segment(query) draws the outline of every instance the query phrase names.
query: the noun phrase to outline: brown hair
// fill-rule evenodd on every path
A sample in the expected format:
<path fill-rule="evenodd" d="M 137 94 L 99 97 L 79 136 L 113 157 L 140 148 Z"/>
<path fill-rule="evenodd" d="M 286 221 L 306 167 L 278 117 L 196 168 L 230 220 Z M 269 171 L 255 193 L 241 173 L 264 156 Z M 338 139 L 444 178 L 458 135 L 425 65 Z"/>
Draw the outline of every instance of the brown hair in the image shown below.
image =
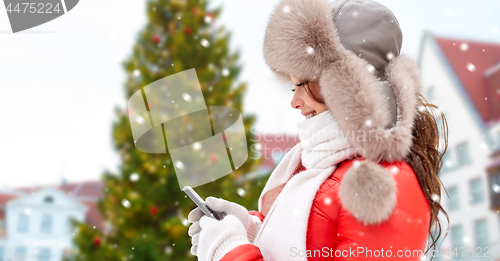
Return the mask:
<path fill-rule="evenodd" d="M 444 214 L 449 224 L 449 216 L 440 203 L 441 201 L 441 191 L 443 190 L 447 193 L 441 180 L 439 174 L 443 164 L 442 159 L 448 147 L 448 127 L 445 115 L 440 111 L 436 105 L 429 103 L 423 96 L 418 95 L 420 102 L 415 119 L 412 133 L 413 139 L 413 143 L 409 153 L 405 160 L 411 167 L 417 176 L 420 186 L 430 206 L 430 215 L 429 234 L 432 242 L 428 247 L 424 254 L 427 254 L 428 251 L 437 247 L 436 244 L 442 233 L 442 229 L 440 221 L 438 217 L 440 210 Z M 319 103 L 325 103 L 317 85 L 313 84 L 311 89 L 309 82 L 303 82 L 303 86 L 308 94 Z M 439 146 L 440 144 L 440 129 L 438 125 L 438 121 L 440 122 L 444 148 L 441 153 Z M 440 114 L 435 116 L 428 109 L 434 109 Z M 437 235 L 432 233 L 437 231 Z"/>
<path fill-rule="evenodd" d="M 442 159 L 448 147 L 448 127 L 445 115 L 440 111 L 436 105 L 429 103 L 422 95 L 417 95 L 421 102 L 420 106 L 425 106 L 421 109 L 417 110 L 418 113 L 415 119 L 414 126 L 412 134 L 413 138 L 413 143 L 409 154 L 405 160 L 413 169 L 418 179 L 421 188 L 425 195 L 430 206 L 430 213 L 431 215 L 429 227 L 429 233 L 432 242 L 424 254 L 432 249 L 436 249 L 436 244 L 442 233 L 442 228 L 438 215 L 440 211 L 444 214 L 449 224 L 449 216 L 440 204 L 441 200 L 441 191 L 443 190 L 447 193 L 439 176 L 443 163 Z M 439 146 L 440 140 L 440 129 L 438 125 L 438 118 L 440 122 L 444 148 L 441 153 Z M 440 114 L 435 116 L 428 110 L 432 108 Z M 432 232 L 438 232 L 436 237 Z"/>

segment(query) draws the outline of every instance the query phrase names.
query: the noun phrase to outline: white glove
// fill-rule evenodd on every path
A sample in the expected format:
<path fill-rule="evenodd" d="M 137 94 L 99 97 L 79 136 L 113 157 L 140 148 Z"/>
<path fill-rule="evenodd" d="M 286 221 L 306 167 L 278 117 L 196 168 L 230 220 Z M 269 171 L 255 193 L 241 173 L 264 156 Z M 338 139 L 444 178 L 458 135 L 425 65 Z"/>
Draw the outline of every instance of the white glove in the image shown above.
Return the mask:
<path fill-rule="evenodd" d="M 207 197 L 205 201 L 206 205 L 215 212 L 223 213 L 224 214 L 233 215 L 238 218 L 245 228 L 249 241 L 253 243 L 258 232 L 263 222 L 258 217 L 249 214 L 247 209 L 239 204 L 222 199 L 213 197 Z M 199 224 L 195 223 L 205 214 L 197 207 L 190 212 L 188 216 L 188 221 L 193 224 L 190 230 L 190 236 L 196 234 L 199 230 Z M 195 256 L 196 250 L 194 243 L 191 251 Z"/>
<path fill-rule="evenodd" d="M 227 253 L 238 246 L 245 244 L 251 244 L 248 240 L 244 226 L 241 223 L 234 215 L 227 215 L 222 220 L 218 220 L 205 216 L 201 217 L 199 223 L 201 230 L 197 233 L 199 241 L 197 247 L 197 255 L 199 261 L 218 261 Z"/>

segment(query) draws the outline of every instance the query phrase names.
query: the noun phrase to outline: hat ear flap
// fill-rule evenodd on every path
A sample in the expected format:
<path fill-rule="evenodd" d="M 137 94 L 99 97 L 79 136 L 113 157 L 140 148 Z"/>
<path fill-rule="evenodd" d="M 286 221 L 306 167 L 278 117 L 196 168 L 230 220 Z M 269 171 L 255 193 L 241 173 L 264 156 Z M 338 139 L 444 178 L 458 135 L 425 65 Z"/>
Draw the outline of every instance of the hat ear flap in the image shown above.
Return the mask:
<path fill-rule="evenodd" d="M 355 161 L 353 165 L 349 168 L 342 179 L 339 191 L 339 197 L 343 207 L 349 211 L 356 219 L 365 225 L 371 225 L 380 223 L 388 219 L 391 215 L 396 205 L 397 197 L 396 192 L 396 181 L 391 173 L 377 163 L 367 160 Z"/>
<path fill-rule="evenodd" d="M 384 86 L 375 76 L 374 71 L 374 67 L 351 52 L 346 52 L 344 56 L 331 63 L 322 71 L 319 82 L 321 94 L 332 115 L 336 118 L 343 133 L 354 148 L 362 148 L 364 158 L 376 161 L 380 158 L 380 149 L 375 141 L 386 135 L 385 128 L 392 120 L 389 106 L 386 95 L 381 91 Z"/>

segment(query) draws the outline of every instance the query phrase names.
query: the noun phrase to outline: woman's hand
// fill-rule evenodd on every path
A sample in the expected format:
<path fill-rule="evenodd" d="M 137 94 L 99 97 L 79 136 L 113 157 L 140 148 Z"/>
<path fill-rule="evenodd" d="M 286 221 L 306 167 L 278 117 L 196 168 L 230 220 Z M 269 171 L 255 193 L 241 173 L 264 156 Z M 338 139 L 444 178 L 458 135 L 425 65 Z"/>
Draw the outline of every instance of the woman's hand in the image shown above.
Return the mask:
<path fill-rule="evenodd" d="M 241 223 L 244 227 L 247 233 L 247 237 L 252 244 L 254 240 L 262 222 L 258 217 L 249 214 L 248 210 L 244 207 L 236 203 L 232 202 L 219 198 L 211 197 L 207 197 L 205 202 L 208 207 L 215 212 L 222 213 L 228 215 L 232 215 L 236 217 Z M 205 214 L 197 207 L 190 212 L 188 216 L 188 221 L 194 225 L 192 225 L 193 229 L 192 233 L 198 230 L 199 224 L 195 223 Z M 196 247 L 193 251 L 196 252 Z M 192 249 L 192 253 L 194 254 Z"/>
<path fill-rule="evenodd" d="M 191 249 L 191 253 L 198 256 L 198 261 L 218 261 L 228 252 L 240 245 L 246 244 L 250 244 L 244 227 L 239 220 L 239 219 L 232 215 L 227 215 L 221 220 L 214 219 L 207 216 L 203 216 L 191 226 L 188 233 L 192 238 L 193 247 Z"/>

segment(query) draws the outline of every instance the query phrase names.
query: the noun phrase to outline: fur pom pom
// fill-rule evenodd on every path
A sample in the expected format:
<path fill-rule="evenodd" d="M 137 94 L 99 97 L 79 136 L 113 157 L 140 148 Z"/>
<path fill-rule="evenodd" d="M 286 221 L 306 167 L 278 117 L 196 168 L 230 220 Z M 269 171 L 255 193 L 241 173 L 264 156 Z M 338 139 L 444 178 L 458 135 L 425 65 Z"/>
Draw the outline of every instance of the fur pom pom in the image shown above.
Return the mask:
<path fill-rule="evenodd" d="M 388 219 L 392 213 L 396 205 L 397 198 L 396 191 L 396 183 L 392 174 L 378 164 L 368 160 L 361 160 L 354 163 L 345 174 L 339 189 L 339 195 L 342 205 L 359 221 L 365 225 L 371 225 L 380 223 Z"/>

